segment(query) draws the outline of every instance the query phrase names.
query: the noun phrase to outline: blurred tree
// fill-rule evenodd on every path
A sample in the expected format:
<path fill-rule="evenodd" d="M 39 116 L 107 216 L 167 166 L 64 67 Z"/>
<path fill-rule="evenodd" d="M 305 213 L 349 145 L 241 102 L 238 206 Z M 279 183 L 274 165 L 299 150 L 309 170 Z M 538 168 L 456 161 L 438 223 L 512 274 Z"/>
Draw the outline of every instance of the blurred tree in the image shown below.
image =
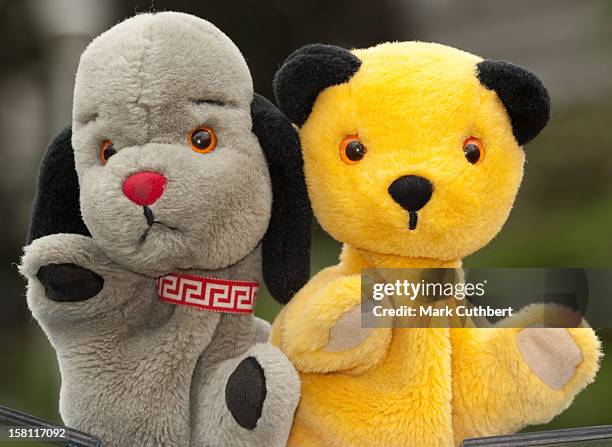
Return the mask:
<path fill-rule="evenodd" d="M 2 72 L 12 71 L 21 68 L 25 65 L 29 65 L 40 59 L 42 52 L 42 37 L 39 28 L 35 26 L 35 22 L 32 15 L 27 2 L 17 2 L 10 0 L 0 0 L 0 23 L 3 25 L 0 28 L 0 36 L 4 44 L 0 46 L 0 57 L 2 61 Z"/>
<path fill-rule="evenodd" d="M 3 217 L 0 221 L 0 292 L 0 338 L 3 330 L 21 324 L 27 313 L 20 298 L 23 283 L 17 279 L 14 263 L 17 259 L 26 233 L 18 226 L 22 220 L 15 217 L 20 203 L 24 202 L 19 190 L 20 184 L 15 185 L 18 174 L 14 168 L 22 154 L 22 148 L 14 147 L 11 129 L 14 124 L 15 110 L 12 99 L 16 99 L 13 94 L 16 85 L 31 86 L 40 83 L 40 72 L 36 70 L 36 65 L 43 53 L 43 43 L 42 36 L 36 26 L 26 2 L 18 2 L 7 0 L 0 0 L 0 42 L 0 58 L 2 65 L 0 72 L 0 96 L 2 100 L 0 111 L 0 127 L 6 147 L 0 149 L 3 159 L 10 167 L 0 178 L 0 213 Z M 22 105 L 32 99 L 30 94 L 20 98 Z M 36 136 L 36 130 L 31 135 Z M 0 356 L 2 352 L 0 343 Z"/>

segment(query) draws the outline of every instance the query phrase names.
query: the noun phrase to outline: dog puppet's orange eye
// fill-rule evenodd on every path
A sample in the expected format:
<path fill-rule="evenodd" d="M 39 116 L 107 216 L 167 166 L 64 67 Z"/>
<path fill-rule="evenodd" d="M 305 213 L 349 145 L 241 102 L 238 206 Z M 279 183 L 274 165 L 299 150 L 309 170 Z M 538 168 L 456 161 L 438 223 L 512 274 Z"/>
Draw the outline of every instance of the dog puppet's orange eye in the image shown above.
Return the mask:
<path fill-rule="evenodd" d="M 211 152 L 215 149 L 217 142 L 216 135 L 212 128 L 204 126 L 195 129 L 190 132 L 189 138 L 189 142 L 192 150 L 199 153 L 205 154 Z"/>
<path fill-rule="evenodd" d="M 118 152 L 114 149 L 113 142 L 110 140 L 105 140 L 102 144 L 101 148 L 100 157 L 101 161 L 103 165 L 107 163 L 110 158 Z"/>
<path fill-rule="evenodd" d="M 478 139 L 474 137 L 468 137 L 463 144 L 463 149 L 464 155 L 468 162 L 472 164 L 477 164 L 483 160 L 484 156 L 484 148 L 482 142 Z"/>
<path fill-rule="evenodd" d="M 340 145 L 340 158 L 347 164 L 352 165 L 358 163 L 366 155 L 367 149 L 359 139 L 356 135 L 350 135 L 343 139 Z"/>

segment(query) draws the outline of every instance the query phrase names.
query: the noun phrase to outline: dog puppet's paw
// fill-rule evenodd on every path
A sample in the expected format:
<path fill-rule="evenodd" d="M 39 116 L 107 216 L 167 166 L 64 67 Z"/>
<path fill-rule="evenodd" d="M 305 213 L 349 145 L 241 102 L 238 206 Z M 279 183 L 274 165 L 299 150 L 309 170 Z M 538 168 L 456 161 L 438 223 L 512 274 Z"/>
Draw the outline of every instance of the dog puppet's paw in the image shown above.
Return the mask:
<path fill-rule="evenodd" d="M 532 372 L 543 382 L 553 389 L 561 389 L 574 375 L 577 368 L 583 360 L 583 355 L 581 350 L 567 330 L 563 328 L 550 328 L 539 325 L 533 325 L 520 331 L 517 336 L 517 342 L 520 353 Z"/>
<path fill-rule="evenodd" d="M 239 357 L 220 362 L 214 370 L 207 368 L 204 380 L 197 392 L 196 412 L 193 417 L 196 422 L 195 440 L 198 445 L 281 447 L 286 445 L 293 418 L 300 394 L 300 384 L 298 374 L 284 355 L 276 348 L 268 344 L 255 344 Z"/>
<path fill-rule="evenodd" d="M 143 288 L 143 278 L 118 266 L 108 259 L 92 238 L 75 234 L 54 234 L 36 239 L 25 248 L 19 269 L 28 282 L 27 291 L 28 304 L 33 314 L 39 322 L 55 322 L 79 321 L 98 316 L 111 310 Z"/>
<path fill-rule="evenodd" d="M 253 357 L 248 357 L 243 360 L 240 363 L 230 376 L 226 385 L 225 392 L 225 396 L 226 404 L 230 412 L 236 421 L 241 427 L 251 430 L 255 428 L 261 416 L 264 402 L 267 394 L 266 381 L 263 369 L 257 360 Z"/>
<path fill-rule="evenodd" d="M 25 248 L 20 267 L 20 272 L 28 281 L 28 302 L 35 316 L 45 315 L 50 316 L 56 313 L 70 312 L 71 307 L 81 308 L 81 304 L 97 296 L 104 287 L 104 278 L 109 262 L 91 238 L 85 236 L 73 234 L 55 234 L 38 238 Z"/>
<path fill-rule="evenodd" d="M 71 263 L 63 263 L 59 264 L 48 264 L 40 267 L 36 275 L 38 279 L 45 288 L 47 297 L 52 301 L 63 302 L 70 302 L 83 301 L 93 297 L 101 291 L 104 284 L 103 278 L 96 273 L 90 270 Z"/>

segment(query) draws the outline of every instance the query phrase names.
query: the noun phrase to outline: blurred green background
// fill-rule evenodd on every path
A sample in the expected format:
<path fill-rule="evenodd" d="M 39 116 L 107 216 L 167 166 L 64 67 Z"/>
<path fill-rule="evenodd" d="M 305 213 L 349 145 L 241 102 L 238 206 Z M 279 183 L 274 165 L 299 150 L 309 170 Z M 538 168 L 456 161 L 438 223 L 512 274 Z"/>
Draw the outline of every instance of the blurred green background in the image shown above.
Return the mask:
<path fill-rule="evenodd" d="M 155 10 L 173 9 L 189 12 L 211 20 L 232 37 L 243 52 L 251 68 L 257 90 L 270 98 L 273 71 L 293 49 L 310 42 L 334 43 L 349 47 L 365 47 L 382 41 L 415 39 L 441 42 L 491 58 L 511 60 L 536 72 L 549 88 L 553 102 L 553 119 L 542 135 L 527 147 L 527 171 L 516 205 L 504 230 L 489 246 L 465 260 L 466 266 L 491 267 L 612 267 L 612 0 L 500 0 L 493 2 L 482 0 L 453 0 L 296 2 L 278 0 L 213 2 L 181 0 L 152 2 Z M 0 0 L 0 59 L 0 130 L 3 136 L 2 156 L 4 171 L 0 179 L 0 389 L 0 403 L 59 423 L 57 408 L 60 379 L 53 350 L 25 306 L 24 284 L 15 271 L 27 229 L 38 161 L 48 139 L 69 121 L 74 73 L 80 53 L 93 36 L 127 16 L 151 9 L 151 1 L 89 0 Z M 569 409 L 546 426 L 532 429 L 558 428 L 612 424 L 612 357 L 604 357 L 597 379 L 577 399 Z M 340 246 L 315 225 L 312 273 L 336 262 Z M 279 308 L 264 291 L 258 302 L 256 313 L 271 321 Z M 612 330 L 598 330 L 606 352 L 612 350 Z"/>

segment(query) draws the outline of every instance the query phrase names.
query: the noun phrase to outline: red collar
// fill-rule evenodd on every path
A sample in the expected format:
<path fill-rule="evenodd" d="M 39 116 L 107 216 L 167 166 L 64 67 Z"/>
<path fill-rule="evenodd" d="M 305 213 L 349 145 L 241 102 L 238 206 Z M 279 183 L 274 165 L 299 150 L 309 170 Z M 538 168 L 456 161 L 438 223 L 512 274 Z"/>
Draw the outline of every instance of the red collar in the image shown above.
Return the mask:
<path fill-rule="evenodd" d="M 177 305 L 191 306 L 200 309 L 215 312 L 242 314 L 253 314 L 259 283 L 255 281 L 240 281 L 176 273 L 171 273 L 156 279 L 156 283 L 159 295 L 162 301 L 168 302 Z"/>

